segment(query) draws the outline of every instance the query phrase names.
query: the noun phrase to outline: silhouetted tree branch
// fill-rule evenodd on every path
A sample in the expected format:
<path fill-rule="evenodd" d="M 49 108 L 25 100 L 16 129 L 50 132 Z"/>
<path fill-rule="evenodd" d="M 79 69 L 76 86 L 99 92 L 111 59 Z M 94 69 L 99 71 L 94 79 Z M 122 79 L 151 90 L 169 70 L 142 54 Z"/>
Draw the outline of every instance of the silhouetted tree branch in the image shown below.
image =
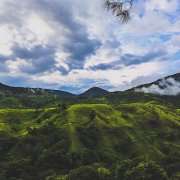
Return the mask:
<path fill-rule="evenodd" d="M 118 20 L 119 20 L 123 23 L 125 23 L 129 21 L 130 17 L 130 9 L 132 8 L 133 4 L 133 0 L 123 0 L 125 1 L 121 0 L 104 0 L 103 6 L 107 11 L 111 11 L 114 16 L 118 18 Z"/>

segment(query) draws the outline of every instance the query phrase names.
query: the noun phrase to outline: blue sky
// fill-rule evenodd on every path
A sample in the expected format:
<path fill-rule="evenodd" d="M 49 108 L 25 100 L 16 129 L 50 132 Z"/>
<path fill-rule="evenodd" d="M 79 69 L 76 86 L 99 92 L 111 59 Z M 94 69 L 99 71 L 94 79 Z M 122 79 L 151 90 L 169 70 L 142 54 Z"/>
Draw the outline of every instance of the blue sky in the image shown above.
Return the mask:
<path fill-rule="evenodd" d="M 105 11 L 102 7 L 102 0 L 28 0 L 24 1 L 20 0 L 0 0 L 0 82 L 10 85 L 15 86 L 36 87 L 65 90 L 75 93 L 79 93 L 91 87 L 97 86 L 112 91 L 129 89 L 128 88 L 153 81 L 161 77 L 180 72 L 180 0 L 136 0 L 131 13 L 132 19 L 126 24 L 122 24 L 115 19 L 110 13 Z"/>

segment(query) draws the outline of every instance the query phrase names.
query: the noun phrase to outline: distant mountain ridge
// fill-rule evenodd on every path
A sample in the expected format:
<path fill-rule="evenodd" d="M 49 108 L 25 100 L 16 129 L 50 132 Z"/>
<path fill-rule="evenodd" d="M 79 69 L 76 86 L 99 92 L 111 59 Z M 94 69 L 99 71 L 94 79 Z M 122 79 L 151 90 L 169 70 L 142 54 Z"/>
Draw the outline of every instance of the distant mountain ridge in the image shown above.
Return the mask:
<path fill-rule="evenodd" d="M 49 95 L 47 94 L 51 95 L 56 96 L 63 98 L 73 98 L 77 95 L 75 95 L 71 93 L 59 90 L 44 89 L 40 88 L 30 88 L 18 87 L 14 87 L 2 84 L 1 82 L 0 84 L 0 93 L 3 94 L 11 94 L 15 95 L 19 94 L 36 95 Z"/>
<path fill-rule="evenodd" d="M 91 98 L 97 97 L 105 95 L 109 93 L 109 91 L 103 89 L 98 87 L 94 87 L 89 89 L 83 93 L 78 95 L 78 97 Z"/>
<path fill-rule="evenodd" d="M 178 74 L 171 75 L 157 80 L 151 83 L 138 86 L 134 88 L 133 88 L 129 90 L 133 90 L 137 92 L 141 92 L 154 94 L 165 95 L 179 95 L 180 93 L 180 73 L 176 73 Z"/>
<path fill-rule="evenodd" d="M 128 90 L 131 90 L 135 88 L 147 87 L 151 85 L 156 84 L 156 85 L 160 83 L 159 82 L 163 80 L 163 79 L 167 80 L 165 79 L 172 78 L 176 81 L 180 82 L 180 73 L 176 73 L 176 74 L 171 75 L 158 79 L 155 81 L 148 83 L 139 85 L 139 86 L 134 87 Z"/>
<path fill-rule="evenodd" d="M 97 87 L 93 87 L 82 93 L 78 95 L 68 92 L 59 90 L 36 88 L 13 87 L 1 83 L 0 84 L 0 95 L 7 94 L 15 94 L 40 95 L 49 95 L 56 96 L 63 99 L 74 98 L 92 98 L 99 97 L 113 93 L 124 93 L 120 91 L 114 92 L 110 92 L 104 89 Z M 151 83 L 145 84 L 129 89 L 123 92 L 126 92 L 132 91 L 139 92 L 152 93 L 158 94 L 168 95 L 168 93 L 172 93 L 173 92 L 174 93 L 169 95 L 174 95 L 179 94 L 180 88 L 180 73 L 176 73 L 178 74 L 171 75 L 164 78 L 158 79 L 158 80 Z M 156 93 L 156 91 L 159 91 L 159 93 Z"/>

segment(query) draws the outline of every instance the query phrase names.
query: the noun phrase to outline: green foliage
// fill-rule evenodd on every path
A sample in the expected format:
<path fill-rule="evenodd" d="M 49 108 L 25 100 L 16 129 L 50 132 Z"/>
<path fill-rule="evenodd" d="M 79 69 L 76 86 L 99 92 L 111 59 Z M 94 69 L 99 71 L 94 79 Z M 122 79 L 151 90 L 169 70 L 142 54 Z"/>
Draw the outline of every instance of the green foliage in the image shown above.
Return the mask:
<path fill-rule="evenodd" d="M 95 164 L 91 166 L 83 166 L 79 168 L 75 169 L 71 171 L 70 172 L 67 178 L 69 180 L 86 180 L 84 179 L 89 180 L 111 180 L 112 178 L 111 172 L 108 168 L 103 166 L 104 165 L 99 164 Z"/>
<path fill-rule="evenodd" d="M 115 179 L 124 179 L 125 178 L 125 174 L 127 170 L 132 168 L 133 164 L 132 160 L 128 159 L 126 160 L 124 160 L 116 165 L 115 168 L 115 173 L 114 171 L 115 177 Z"/>
<path fill-rule="evenodd" d="M 132 179 L 133 177 L 149 179 L 155 178 L 154 175 L 160 179 L 167 179 L 166 170 L 169 177 L 177 177 L 179 170 L 179 160 L 180 156 L 179 147 L 179 116 L 180 110 L 170 106 L 166 106 L 155 102 L 119 104 L 82 104 L 68 105 L 68 108 L 57 107 L 45 108 L 23 109 L 0 109 L 0 179 L 74 179 L 109 179 Z M 134 161 L 134 157 L 141 158 Z"/>
<path fill-rule="evenodd" d="M 99 140 L 100 136 L 100 132 L 98 128 L 94 126 L 91 126 L 87 128 L 81 127 L 77 127 L 77 131 L 79 136 L 80 141 L 82 142 L 84 146 L 91 149 L 95 149 L 97 147 Z"/>
<path fill-rule="evenodd" d="M 153 179 L 162 180 L 167 180 L 168 178 L 167 174 L 166 174 L 165 170 L 164 170 L 158 165 L 153 161 L 149 161 L 147 162 L 143 162 L 139 163 L 136 167 L 134 167 L 131 169 L 126 171 L 124 178 L 126 180 L 155 180 Z"/>
<path fill-rule="evenodd" d="M 115 148 L 115 150 L 121 153 L 125 154 L 129 153 L 133 151 L 133 144 L 131 139 L 127 137 L 128 138 L 122 139 L 124 140 L 120 140 L 116 143 Z"/>
<path fill-rule="evenodd" d="M 92 110 L 90 113 L 90 119 L 91 121 L 95 119 L 96 118 L 96 114 L 95 110 Z"/>
<path fill-rule="evenodd" d="M 83 166 L 84 165 L 88 165 L 92 164 L 96 162 L 99 162 L 99 158 L 96 152 L 97 151 L 92 150 L 84 149 L 81 156 Z"/>
<path fill-rule="evenodd" d="M 70 180 L 86 180 L 84 179 L 89 180 L 97 180 L 99 179 L 98 174 L 95 168 L 94 168 L 90 166 L 83 166 L 77 169 L 73 169 L 75 170 L 70 171 L 69 175 L 67 179 Z"/>

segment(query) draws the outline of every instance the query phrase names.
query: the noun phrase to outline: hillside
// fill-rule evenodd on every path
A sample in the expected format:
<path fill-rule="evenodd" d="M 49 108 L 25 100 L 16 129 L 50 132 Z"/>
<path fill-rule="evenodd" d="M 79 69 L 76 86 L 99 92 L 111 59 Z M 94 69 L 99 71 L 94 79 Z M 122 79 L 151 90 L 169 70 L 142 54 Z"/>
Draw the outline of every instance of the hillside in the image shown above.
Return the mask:
<path fill-rule="evenodd" d="M 123 180 L 165 180 L 170 179 L 175 180 L 180 178 L 180 95 L 164 95 L 139 91 L 137 89 L 148 88 L 152 86 L 157 86 L 162 89 L 172 86 L 172 82 L 179 82 L 179 74 L 165 78 L 165 82 L 169 82 L 167 86 L 161 86 L 162 79 L 150 84 L 144 85 L 122 92 L 109 92 L 100 88 L 95 87 L 78 96 L 73 94 L 57 90 L 21 88 L 12 87 L 0 84 L 0 172 L 0 179 L 5 180 L 30 180 L 34 179 L 41 180 L 114 180 Z"/>
<path fill-rule="evenodd" d="M 70 100 L 76 97 L 77 96 L 71 93 L 59 90 L 55 90 L 38 88 L 32 88 L 16 87 L 8 86 L 0 83 L 0 107 L 5 108 L 37 108 L 44 107 L 51 103 L 56 101 L 57 100 L 65 101 L 66 99 Z"/>
<path fill-rule="evenodd" d="M 131 166 L 135 166 L 142 161 L 147 161 L 152 160 L 158 163 L 161 167 L 165 169 L 169 176 L 175 176 L 179 172 L 180 160 L 180 123 L 179 119 L 180 113 L 180 109 L 175 109 L 159 105 L 153 102 L 148 103 L 138 103 L 111 105 L 105 104 L 84 104 L 72 105 L 66 108 L 49 108 L 41 110 L 29 109 L 23 110 L 1 109 L 0 112 L 0 153 L 1 158 L 0 167 L 0 177 L 7 179 L 14 177 L 22 179 L 44 179 L 48 177 L 52 179 L 57 179 L 61 176 L 66 177 L 69 173 L 69 177 L 73 176 L 75 169 L 82 167 L 92 168 L 94 172 L 96 168 L 104 168 L 109 174 L 100 171 L 99 174 L 103 176 L 105 175 L 110 179 L 114 179 L 115 174 L 119 171 L 111 166 L 116 166 L 123 160 L 133 161 Z"/>
<path fill-rule="evenodd" d="M 78 95 L 63 91 L 59 90 L 54 90 L 37 88 L 33 88 L 13 87 L 2 84 L 0 84 L 0 107 L 5 108 L 35 108 L 56 107 L 63 102 L 66 102 L 67 104 L 88 103 L 86 104 L 106 103 L 125 103 L 140 102 L 157 101 L 158 103 L 162 103 L 172 105 L 176 105 L 176 107 L 180 107 L 180 73 L 175 74 L 148 84 L 146 84 L 127 90 L 123 92 L 119 91 L 115 92 L 109 92 L 106 90 L 96 87 L 91 88 L 83 93 Z"/>

